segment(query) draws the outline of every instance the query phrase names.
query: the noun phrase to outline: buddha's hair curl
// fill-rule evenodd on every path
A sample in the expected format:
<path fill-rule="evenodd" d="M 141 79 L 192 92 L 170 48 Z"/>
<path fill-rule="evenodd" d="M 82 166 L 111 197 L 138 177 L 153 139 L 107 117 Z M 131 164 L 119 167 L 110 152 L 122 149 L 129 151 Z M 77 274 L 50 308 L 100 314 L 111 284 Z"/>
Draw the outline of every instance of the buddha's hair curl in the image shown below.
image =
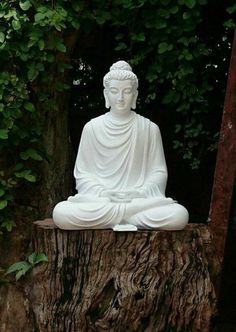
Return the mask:
<path fill-rule="evenodd" d="M 110 71 L 104 76 L 103 80 L 103 84 L 106 89 L 109 85 L 109 81 L 113 79 L 116 80 L 131 80 L 133 86 L 136 90 L 138 87 L 138 80 L 136 75 L 132 72 L 132 68 L 131 67 L 127 62 L 123 61 L 119 61 L 115 63 L 110 67 Z"/>

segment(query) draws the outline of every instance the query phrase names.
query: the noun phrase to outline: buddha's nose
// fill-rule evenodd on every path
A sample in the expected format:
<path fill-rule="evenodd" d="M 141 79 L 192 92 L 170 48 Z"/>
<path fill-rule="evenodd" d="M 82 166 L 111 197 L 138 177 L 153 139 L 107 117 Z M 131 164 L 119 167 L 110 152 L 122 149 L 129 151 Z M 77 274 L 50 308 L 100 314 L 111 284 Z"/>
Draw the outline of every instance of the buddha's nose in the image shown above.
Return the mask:
<path fill-rule="evenodd" d="M 119 102 L 122 102 L 124 100 L 123 95 L 123 93 L 121 92 L 119 92 L 118 99 Z"/>

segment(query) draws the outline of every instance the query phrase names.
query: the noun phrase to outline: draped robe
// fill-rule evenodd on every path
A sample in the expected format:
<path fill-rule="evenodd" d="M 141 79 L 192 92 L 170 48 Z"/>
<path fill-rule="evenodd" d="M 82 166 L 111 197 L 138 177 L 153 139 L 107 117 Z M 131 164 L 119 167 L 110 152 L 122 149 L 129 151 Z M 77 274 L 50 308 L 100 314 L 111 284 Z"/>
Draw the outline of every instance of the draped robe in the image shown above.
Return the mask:
<path fill-rule="evenodd" d="M 160 131 L 157 125 L 132 111 L 125 117 L 116 117 L 110 112 L 91 120 L 85 125 L 82 134 L 74 170 L 74 175 L 76 182 L 77 195 L 68 198 L 68 200 L 60 203 L 55 207 L 53 215 L 54 221 L 60 228 L 69 229 L 104 228 L 111 228 L 120 223 L 130 223 L 135 225 L 139 228 L 156 229 L 182 229 L 186 224 L 188 217 L 187 210 L 170 198 L 165 198 L 165 191 L 167 179 L 167 171 Z M 130 202 L 112 202 L 105 194 L 109 191 L 123 193 L 136 190 L 142 197 L 133 198 Z"/>

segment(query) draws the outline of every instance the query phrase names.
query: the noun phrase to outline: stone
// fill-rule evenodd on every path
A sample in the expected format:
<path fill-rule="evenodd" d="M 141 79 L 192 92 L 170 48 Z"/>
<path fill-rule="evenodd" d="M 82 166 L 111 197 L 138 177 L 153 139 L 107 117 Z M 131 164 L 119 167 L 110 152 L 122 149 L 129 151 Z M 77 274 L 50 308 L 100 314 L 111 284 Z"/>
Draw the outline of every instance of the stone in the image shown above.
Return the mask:
<path fill-rule="evenodd" d="M 138 94 L 138 80 L 127 61 L 117 61 L 103 78 L 105 105 L 110 111 L 88 122 L 83 130 L 74 170 L 77 194 L 56 205 L 53 212 L 53 220 L 59 228 L 68 230 L 85 229 L 112 229 L 116 231 L 131 229 L 182 230 L 188 222 L 188 213 L 186 209 L 171 198 L 165 197 L 165 191 L 167 180 L 167 170 L 160 131 L 158 126 L 145 117 L 139 115 L 134 111 Z"/>

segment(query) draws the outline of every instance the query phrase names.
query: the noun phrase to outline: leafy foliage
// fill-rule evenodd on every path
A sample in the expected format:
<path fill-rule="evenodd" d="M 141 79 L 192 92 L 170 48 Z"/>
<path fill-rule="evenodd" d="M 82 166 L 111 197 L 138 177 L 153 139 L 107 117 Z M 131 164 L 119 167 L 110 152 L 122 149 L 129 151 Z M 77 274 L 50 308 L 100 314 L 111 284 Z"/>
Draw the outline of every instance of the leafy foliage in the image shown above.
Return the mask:
<path fill-rule="evenodd" d="M 149 84 L 149 92 L 146 99 L 147 104 L 160 98 L 164 109 L 171 109 L 179 113 L 179 119 L 175 129 L 176 138 L 173 147 L 179 151 L 184 159 L 188 160 L 192 168 L 197 168 L 200 162 L 199 157 L 203 141 L 209 142 L 213 139 L 209 124 L 204 119 L 210 107 L 210 93 L 214 90 L 215 86 L 211 68 L 212 64 L 211 56 L 213 51 L 205 42 L 200 30 L 202 22 L 204 7 L 209 3 L 205 0 L 181 0 L 177 1 L 163 0 L 157 5 L 156 1 L 141 1 L 135 6 L 131 2 L 127 3 L 127 12 L 123 13 L 119 23 L 125 22 L 125 30 L 128 29 L 128 33 L 120 33 L 116 36 L 117 40 L 117 50 L 126 50 L 135 66 L 144 66 L 146 71 L 144 75 L 146 80 Z M 235 21 L 233 17 L 225 23 L 228 28 L 235 28 Z M 232 14 L 235 10 L 235 4 L 227 10 Z M 137 22 L 144 22 L 142 25 Z"/>
<path fill-rule="evenodd" d="M 0 6 L 0 61 L 1 65 L 0 82 L 0 153 L 1 157 L 0 186 L 0 226 L 10 231 L 15 225 L 13 218 L 15 192 L 18 187 L 24 186 L 24 182 L 36 183 L 37 179 L 37 163 L 43 160 L 45 150 L 39 145 L 44 125 L 43 115 L 49 111 L 53 112 L 56 106 L 49 87 L 54 85 L 54 75 L 59 72 L 63 74 L 71 66 L 67 63 L 55 59 L 61 53 L 66 53 L 66 46 L 61 31 L 65 29 L 70 30 L 76 23 L 72 16 L 68 17 L 69 11 L 58 5 L 53 9 L 50 4 L 39 1 L 12 1 L 1 1 Z M 68 87 L 62 81 L 55 85 L 55 91 L 62 91 Z"/>
<path fill-rule="evenodd" d="M 10 274 L 15 273 L 15 278 L 17 282 L 23 276 L 30 270 L 40 263 L 44 262 L 48 262 L 48 259 L 46 255 L 42 253 L 37 254 L 37 253 L 34 252 L 28 257 L 26 261 L 23 261 L 17 262 L 11 265 L 7 270 L 5 274 L 6 275 Z"/>
<path fill-rule="evenodd" d="M 174 145 L 182 154 L 183 158 L 189 160 L 193 167 L 197 167 L 199 162 L 196 153 L 202 141 L 211 135 L 201 119 L 209 107 L 207 99 L 208 94 L 214 87 L 206 67 L 210 62 L 210 49 L 202 40 L 198 30 L 202 20 L 202 12 L 208 0 L 137 0 L 115 0 L 111 2 L 100 0 L 89 2 L 78 0 L 37 1 L 33 0 L 1 0 L 0 5 L 0 164 L 0 227 L 9 231 L 14 227 L 14 212 L 16 189 L 27 183 L 36 183 L 38 179 L 38 165 L 45 157 L 45 151 L 41 143 L 41 138 L 45 124 L 45 120 L 47 112 L 54 112 L 58 105 L 55 100 L 55 93 L 60 93 L 69 88 L 62 77 L 72 67 L 67 57 L 68 49 L 68 36 L 79 29 L 89 33 L 105 24 L 107 28 L 112 27 L 114 33 L 115 47 L 117 54 L 131 61 L 140 71 L 149 86 L 145 103 L 154 103 L 158 96 L 162 96 L 162 103 L 167 108 L 176 110 L 184 120 L 176 126 L 176 138 Z M 228 5 L 228 18 L 225 22 L 225 27 L 229 30 L 235 27 L 235 4 Z M 198 68 L 203 68 L 201 73 Z"/>

